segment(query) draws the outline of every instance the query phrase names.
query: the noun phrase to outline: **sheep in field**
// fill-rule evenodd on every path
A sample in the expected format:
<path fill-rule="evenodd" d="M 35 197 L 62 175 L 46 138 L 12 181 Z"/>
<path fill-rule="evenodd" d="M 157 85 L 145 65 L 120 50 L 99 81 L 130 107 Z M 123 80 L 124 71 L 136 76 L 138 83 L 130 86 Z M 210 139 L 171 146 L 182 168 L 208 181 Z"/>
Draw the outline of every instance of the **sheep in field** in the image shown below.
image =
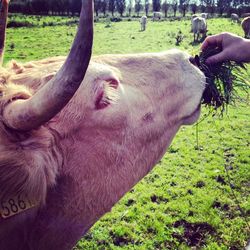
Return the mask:
<path fill-rule="evenodd" d="M 200 36 L 201 33 L 203 36 L 202 38 L 206 37 L 207 28 L 207 24 L 205 19 L 201 17 L 197 17 L 192 20 L 192 22 L 191 29 L 194 34 L 194 42 L 197 42 L 199 40 Z"/>
<path fill-rule="evenodd" d="M 141 31 L 145 31 L 146 29 L 147 20 L 147 16 L 142 16 L 140 20 L 141 27 Z"/>
<path fill-rule="evenodd" d="M 160 21 L 162 17 L 162 13 L 160 12 L 153 12 L 152 22 L 153 21 Z"/>
<path fill-rule="evenodd" d="M 239 22 L 239 18 L 238 14 L 234 13 L 232 13 L 231 16 L 231 21 L 234 22 L 239 23 L 240 21 Z"/>

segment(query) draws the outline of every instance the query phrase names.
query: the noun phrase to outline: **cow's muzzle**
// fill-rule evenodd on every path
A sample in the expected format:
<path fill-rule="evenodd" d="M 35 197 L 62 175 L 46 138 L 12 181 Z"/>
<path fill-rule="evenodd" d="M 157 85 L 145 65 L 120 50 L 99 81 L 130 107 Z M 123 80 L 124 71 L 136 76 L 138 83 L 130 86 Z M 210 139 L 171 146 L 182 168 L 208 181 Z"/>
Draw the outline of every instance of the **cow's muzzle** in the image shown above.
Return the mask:
<path fill-rule="evenodd" d="M 195 66 L 199 68 L 200 64 L 200 61 L 198 56 L 197 55 L 194 57 L 190 57 L 189 59 L 190 63 L 191 63 Z"/>

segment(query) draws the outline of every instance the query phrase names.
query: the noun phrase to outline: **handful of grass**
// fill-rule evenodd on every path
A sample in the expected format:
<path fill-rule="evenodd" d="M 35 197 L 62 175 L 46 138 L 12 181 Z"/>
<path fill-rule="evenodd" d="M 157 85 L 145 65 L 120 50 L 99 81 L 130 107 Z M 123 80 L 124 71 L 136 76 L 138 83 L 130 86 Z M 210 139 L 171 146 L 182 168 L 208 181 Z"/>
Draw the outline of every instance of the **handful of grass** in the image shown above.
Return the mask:
<path fill-rule="evenodd" d="M 212 64 L 206 64 L 206 60 L 207 58 L 220 52 L 220 48 L 209 48 L 206 50 L 201 52 L 199 56 L 197 54 L 195 57 L 195 62 L 199 69 L 205 74 L 206 78 L 206 87 L 202 99 L 202 104 L 211 107 L 211 109 L 216 111 L 220 110 L 222 115 L 226 108 L 228 104 L 234 104 L 237 99 L 243 102 L 247 101 L 249 93 L 250 85 L 247 79 L 246 68 L 243 63 L 240 63 L 232 61 L 226 61 L 222 63 Z"/>

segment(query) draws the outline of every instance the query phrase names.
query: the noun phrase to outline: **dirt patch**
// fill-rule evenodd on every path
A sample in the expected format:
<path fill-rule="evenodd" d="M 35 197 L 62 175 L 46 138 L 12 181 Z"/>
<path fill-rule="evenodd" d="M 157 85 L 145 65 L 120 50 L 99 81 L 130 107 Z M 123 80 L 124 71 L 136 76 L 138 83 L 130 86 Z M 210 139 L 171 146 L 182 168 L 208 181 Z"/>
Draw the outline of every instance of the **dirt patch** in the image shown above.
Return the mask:
<path fill-rule="evenodd" d="M 219 183 L 223 185 L 226 185 L 227 184 L 224 177 L 220 175 L 219 175 L 215 177 L 215 180 Z"/>
<path fill-rule="evenodd" d="M 127 234 L 121 236 L 117 235 L 113 232 L 111 230 L 110 235 L 112 238 L 113 244 L 116 246 L 122 246 L 120 247 L 130 244 L 134 244 L 134 240 L 128 237 L 128 235 L 125 235 Z"/>
<path fill-rule="evenodd" d="M 215 230 L 212 226 L 207 223 L 203 222 L 204 223 L 190 223 L 184 220 L 180 220 L 175 222 L 173 226 L 176 227 L 180 227 L 180 226 L 184 228 L 184 232 L 183 235 L 181 235 L 177 233 L 173 233 L 173 237 L 179 240 L 179 242 L 184 243 L 185 243 L 189 246 L 193 246 L 200 247 L 206 244 L 206 236 L 215 234 Z"/>
<path fill-rule="evenodd" d="M 197 184 L 196 182 L 195 187 L 200 188 L 202 188 L 206 185 L 205 182 L 200 180 L 201 181 L 197 181 Z"/>
<path fill-rule="evenodd" d="M 130 206 L 134 204 L 135 202 L 135 200 L 133 199 L 128 199 L 126 203 L 124 204 L 129 207 Z"/>
<path fill-rule="evenodd" d="M 215 200 L 212 205 L 212 208 L 215 208 L 220 209 L 224 211 L 228 211 L 230 208 L 230 207 L 227 203 L 223 204 L 219 201 L 217 200 Z"/>
<path fill-rule="evenodd" d="M 162 203 L 166 203 L 169 202 L 169 199 L 162 196 L 158 196 L 154 194 L 152 196 L 151 194 L 150 200 L 151 198 L 151 202 L 159 204 L 162 202 Z"/>

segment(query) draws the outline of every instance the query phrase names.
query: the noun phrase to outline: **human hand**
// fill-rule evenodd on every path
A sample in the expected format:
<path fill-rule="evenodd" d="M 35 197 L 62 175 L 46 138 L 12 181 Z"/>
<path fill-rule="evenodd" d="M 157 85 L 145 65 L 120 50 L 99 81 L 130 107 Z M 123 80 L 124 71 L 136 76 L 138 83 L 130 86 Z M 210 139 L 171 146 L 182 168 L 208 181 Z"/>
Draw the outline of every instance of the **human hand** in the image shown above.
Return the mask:
<path fill-rule="evenodd" d="M 230 60 L 238 62 L 250 62 L 250 40 L 245 39 L 234 34 L 225 32 L 220 34 L 209 36 L 206 38 L 201 47 L 202 52 L 203 51 L 209 47 L 213 48 L 217 47 L 221 49 L 221 52 L 208 58 L 205 63 L 212 64 L 213 64 L 221 62 L 228 60 Z"/>

